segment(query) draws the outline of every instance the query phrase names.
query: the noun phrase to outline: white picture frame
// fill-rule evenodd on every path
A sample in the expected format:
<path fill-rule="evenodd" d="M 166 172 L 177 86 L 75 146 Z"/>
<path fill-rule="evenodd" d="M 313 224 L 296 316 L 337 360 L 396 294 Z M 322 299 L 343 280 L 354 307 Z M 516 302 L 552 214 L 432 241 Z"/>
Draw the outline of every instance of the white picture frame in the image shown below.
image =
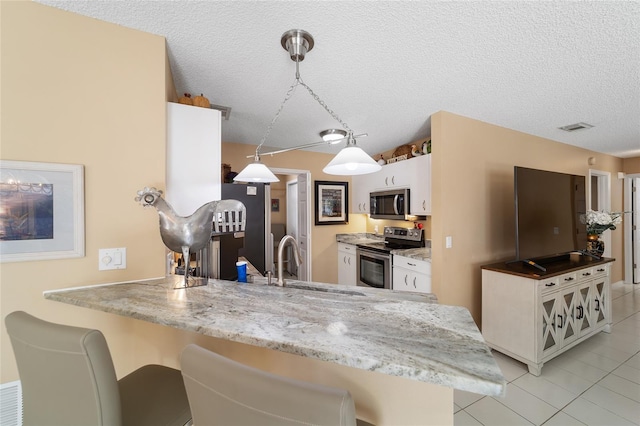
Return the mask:
<path fill-rule="evenodd" d="M 0 160 L 0 263 L 85 257 L 84 197 L 84 170 L 83 165 Z"/>

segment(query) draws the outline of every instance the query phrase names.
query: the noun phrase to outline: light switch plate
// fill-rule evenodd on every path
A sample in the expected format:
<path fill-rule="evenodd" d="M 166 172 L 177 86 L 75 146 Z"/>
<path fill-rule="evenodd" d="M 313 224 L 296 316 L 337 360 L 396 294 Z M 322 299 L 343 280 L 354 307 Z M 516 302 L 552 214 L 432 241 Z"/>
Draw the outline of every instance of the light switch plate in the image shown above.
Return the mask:
<path fill-rule="evenodd" d="M 99 270 L 109 270 L 126 269 L 126 248 L 112 248 L 108 249 L 99 249 Z"/>

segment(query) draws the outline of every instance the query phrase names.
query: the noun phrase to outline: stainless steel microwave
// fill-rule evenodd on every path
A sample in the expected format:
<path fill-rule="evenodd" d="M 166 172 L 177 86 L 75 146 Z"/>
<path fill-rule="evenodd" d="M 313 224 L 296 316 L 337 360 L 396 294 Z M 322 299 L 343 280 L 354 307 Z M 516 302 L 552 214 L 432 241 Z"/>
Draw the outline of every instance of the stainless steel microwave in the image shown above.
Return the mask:
<path fill-rule="evenodd" d="M 376 219 L 407 220 L 410 213 L 410 190 L 406 188 L 382 191 L 370 192 L 370 217 Z"/>

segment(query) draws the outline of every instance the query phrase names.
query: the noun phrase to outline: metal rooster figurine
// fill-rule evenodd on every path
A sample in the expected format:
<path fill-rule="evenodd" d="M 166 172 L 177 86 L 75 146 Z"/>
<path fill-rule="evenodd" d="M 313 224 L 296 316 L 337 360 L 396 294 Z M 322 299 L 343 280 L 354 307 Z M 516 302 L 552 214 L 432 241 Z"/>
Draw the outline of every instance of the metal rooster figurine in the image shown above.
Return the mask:
<path fill-rule="evenodd" d="M 190 253 L 203 249 L 209 244 L 213 230 L 217 233 L 236 232 L 244 232 L 246 225 L 246 208 L 242 202 L 235 200 L 222 200 L 208 202 L 196 210 L 192 215 L 185 217 L 178 216 L 173 209 L 162 197 L 162 191 L 152 187 L 146 187 L 142 190 L 138 191 L 135 200 L 139 202 L 145 207 L 155 207 L 158 212 L 161 238 L 166 247 L 175 252 L 182 253 L 185 265 L 184 286 L 179 288 L 193 287 L 206 284 L 197 284 L 197 280 L 189 277 L 189 265 Z"/>

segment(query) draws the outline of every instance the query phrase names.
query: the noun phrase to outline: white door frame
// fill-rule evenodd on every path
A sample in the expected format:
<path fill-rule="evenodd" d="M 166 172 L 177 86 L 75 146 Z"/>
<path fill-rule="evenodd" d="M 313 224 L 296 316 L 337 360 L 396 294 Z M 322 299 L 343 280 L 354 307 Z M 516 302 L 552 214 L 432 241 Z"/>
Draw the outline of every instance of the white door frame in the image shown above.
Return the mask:
<path fill-rule="evenodd" d="M 312 211 L 311 206 L 311 172 L 308 170 L 295 169 L 279 168 L 269 168 L 274 174 L 296 175 L 306 175 L 307 189 L 307 194 L 308 194 L 306 206 L 307 213 L 306 215 L 306 225 L 308 249 L 305 258 L 301 260 L 306 263 L 308 272 L 308 280 L 311 280 L 312 270 L 312 232 L 310 220 Z"/>
<path fill-rule="evenodd" d="M 597 210 L 604 211 L 611 211 L 611 173 L 609 172 L 590 169 L 588 175 L 586 189 L 586 205 L 587 209 L 591 209 L 592 204 L 591 195 L 591 186 L 592 176 L 597 178 L 598 193 Z M 602 234 L 601 238 L 605 245 L 604 257 L 611 257 L 611 230 Z"/>
<path fill-rule="evenodd" d="M 625 264 L 624 273 L 624 283 L 634 283 L 634 275 L 633 271 L 634 267 L 634 251 L 636 259 L 638 259 L 640 250 L 640 242 L 636 242 L 636 247 L 633 247 L 633 236 L 632 219 L 631 215 L 635 214 L 636 218 L 640 216 L 640 212 L 634 212 L 632 202 L 632 179 L 640 179 L 640 173 L 635 174 L 629 174 L 624 176 L 624 211 L 632 213 L 624 216 L 625 223 L 624 230 L 624 260 Z M 636 284 L 640 284 L 640 277 L 636 277 Z M 636 196 L 640 196 L 638 192 L 638 188 L 636 188 Z"/>

